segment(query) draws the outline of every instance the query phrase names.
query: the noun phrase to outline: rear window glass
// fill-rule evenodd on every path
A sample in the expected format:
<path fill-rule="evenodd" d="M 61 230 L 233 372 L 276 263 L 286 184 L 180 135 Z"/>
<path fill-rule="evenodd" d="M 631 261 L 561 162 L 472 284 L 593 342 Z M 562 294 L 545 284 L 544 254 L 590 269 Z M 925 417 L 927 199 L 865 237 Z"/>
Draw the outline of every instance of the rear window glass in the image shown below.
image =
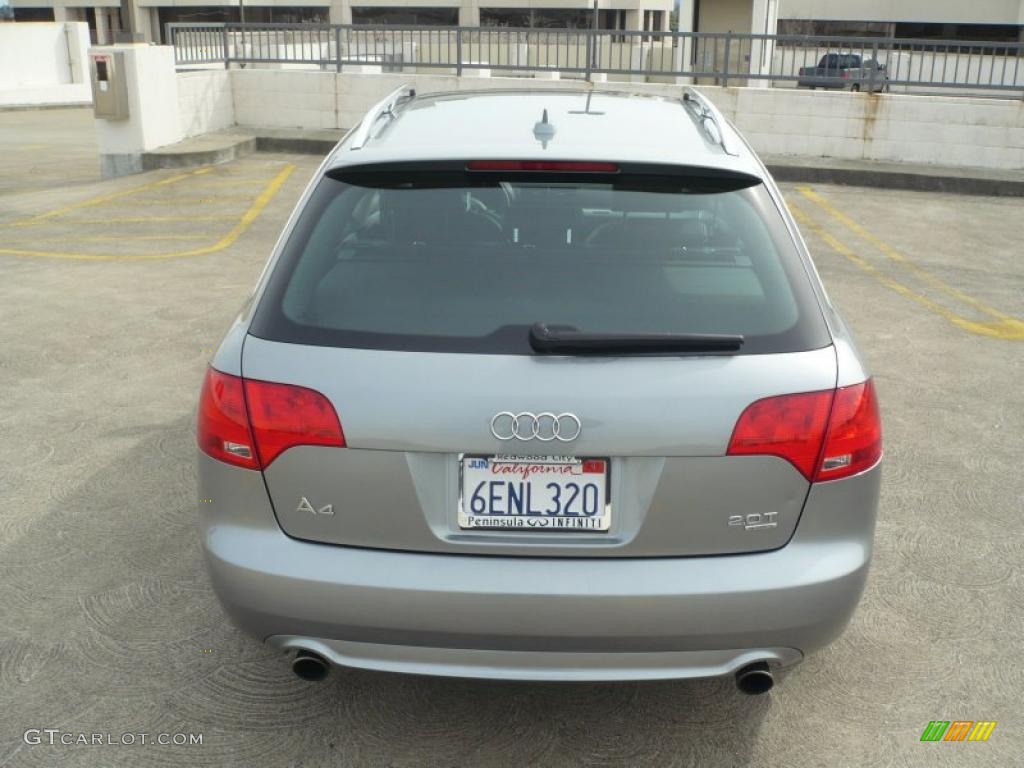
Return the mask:
<path fill-rule="evenodd" d="M 591 333 L 680 333 L 743 334 L 742 354 L 809 350 L 830 342 L 814 294 L 781 218 L 763 185 L 718 191 L 685 179 L 630 177 L 480 177 L 452 173 L 324 177 L 304 209 L 274 270 L 251 327 L 253 335 L 283 342 L 396 350 L 530 354 L 529 329 L 536 322 Z"/>

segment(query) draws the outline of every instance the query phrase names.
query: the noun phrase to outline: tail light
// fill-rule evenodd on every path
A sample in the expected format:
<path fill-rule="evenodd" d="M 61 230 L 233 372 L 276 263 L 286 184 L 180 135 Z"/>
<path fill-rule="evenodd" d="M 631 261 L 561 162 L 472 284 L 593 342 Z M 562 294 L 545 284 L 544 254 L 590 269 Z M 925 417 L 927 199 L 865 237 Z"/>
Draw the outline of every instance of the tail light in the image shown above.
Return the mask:
<path fill-rule="evenodd" d="M 297 386 L 259 381 L 246 380 L 244 383 L 249 415 L 259 457 L 263 468 L 268 467 L 276 457 L 288 448 L 299 445 L 309 445 L 345 447 L 345 440 L 338 417 L 333 407 L 324 395 L 313 390 Z"/>
<path fill-rule="evenodd" d="M 211 457 L 233 465 L 251 469 L 266 469 L 285 449 L 299 445 L 318 445 L 344 447 L 346 443 L 336 412 L 325 396 L 313 390 L 292 385 L 242 379 L 209 368 L 202 389 L 198 413 L 197 438 L 200 449 Z"/>
<path fill-rule="evenodd" d="M 882 455 L 882 441 L 880 415 L 873 383 L 870 379 L 860 384 L 838 389 L 836 393 L 821 461 L 815 479 L 819 481 L 838 479 L 864 471 L 874 465 Z"/>
<path fill-rule="evenodd" d="M 203 384 L 198 411 L 197 440 L 201 450 L 215 459 L 234 465 L 252 469 L 259 468 L 246 410 L 242 379 L 208 368 Z"/>
<path fill-rule="evenodd" d="M 746 408 L 738 420 L 729 444 L 728 455 L 773 455 L 788 460 L 810 481 L 826 481 L 850 476 L 872 467 L 881 456 L 881 427 L 873 383 L 869 380 L 860 384 L 835 390 L 785 395 L 758 400 Z"/>
<path fill-rule="evenodd" d="M 816 392 L 785 395 L 758 400 L 747 407 L 738 420 L 728 450 L 728 455 L 774 455 L 790 461 L 809 481 L 813 478 L 818 460 L 833 398 L 833 391 Z"/>

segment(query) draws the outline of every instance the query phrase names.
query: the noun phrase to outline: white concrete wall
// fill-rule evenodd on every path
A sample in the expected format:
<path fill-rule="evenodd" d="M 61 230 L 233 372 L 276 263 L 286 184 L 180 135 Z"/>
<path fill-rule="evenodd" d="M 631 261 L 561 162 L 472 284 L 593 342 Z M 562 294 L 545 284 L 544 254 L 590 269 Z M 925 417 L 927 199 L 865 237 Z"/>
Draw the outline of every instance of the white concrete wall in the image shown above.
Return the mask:
<path fill-rule="evenodd" d="M 235 119 L 239 125 L 288 128 L 321 129 L 335 129 L 341 126 L 337 110 L 337 92 L 341 82 L 356 77 L 374 80 L 374 75 L 339 75 L 328 72 L 298 71 L 274 69 L 248 69 L 230 69 Z M 364 99 L 357 102 L 372 104 Z"/>
<path fill-rule="evenodd" d="M 180 125 L 185 138 L 221 130 L 232 126 L 236 123 L 229 73 L 225 69 L 184 72 L 177 74 L 177 84 Z"/>
<path fill-rule="evenodd" d="M 851 93 L 781 89 L 703 88 L 761 154 L 924 163 L 1004 169 L 1024 169 L 1024 102 L 1019 100 L 889 94 L 882 97 Z M 230 71 L 236 121 L 242 126 L 319 129 L 342 129 L 354 126 L 369 107 L 400 84 L 409 83 L 422 93 L 485 88 L 523 88 L 523 79 L 392 74 L 364 75 L 245 69 Z M 593 86 L 599 90 L 622 90 L 679 97 L 679 88 L 673 85 L 608 83 Z M 565 82 L 533 80 L 530 88 L 566 88 Z"/>
<path fill-rule="evenodd" d="M 826 91 L 809 92 L 784 89 L 736 89 L 732 95 L 723 94 L 721 89 L 707 89 L 759 153 L 859 160 L 890 161 L 999 169 L 1024 169 L 1024 103 L 1018 100 L 986 99 L 951 96 L 921 96 L 890 94 L 882 97 Z"/>
<path fill-rule="evenodd" d="M 92 48 L 90 53 L 106 54 L 122 52 L 128 92 L 128 119 L 96 119 L 95 126 L 101 165 L 101 173 L 105 176 L 115 176 L 142 171 L 141 156 L 144 152 L 181 141 L 184 137 L 181 116 L 173 47 L 141 44 L 121 44 L 112 46 Z"/>
<path fill-rule="evenodd" d="M 42 22 L 34 23 L 0 24 L 0 105 L 91 104 L 91 91 L 88 83 L 87 52 L 89 44 L 88 25 L 83 22 Z"/>

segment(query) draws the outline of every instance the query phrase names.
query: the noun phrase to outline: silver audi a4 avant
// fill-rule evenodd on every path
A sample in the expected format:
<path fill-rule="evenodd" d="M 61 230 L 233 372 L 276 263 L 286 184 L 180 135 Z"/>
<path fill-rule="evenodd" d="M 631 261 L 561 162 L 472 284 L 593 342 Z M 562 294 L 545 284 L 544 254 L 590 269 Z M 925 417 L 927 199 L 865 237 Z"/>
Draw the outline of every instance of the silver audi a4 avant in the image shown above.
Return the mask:
<path fill-rule="evenodd" d="M 211 581 L 226 611 L 242 630 L 289 654 L 298 676 L 319 680 L 333 665 L 437 675 L 530 680 L 624 680 L 734 675 L 740 690 L 761 694 L 773 685 L 773 673 L 835 639 L 856 609 L 869 567 L 880 479 L 881 432 L 874 386 L 770 174 L 745 141 L 703 96 L 687 88 L 675 99 L 577 91 L 489 91 L 421 96 L 404 87 L 380 103 L 328 155 L 296 207 L 250 300 L 218 348 L 203 383 L 198 418 L 200 532 Z"/>

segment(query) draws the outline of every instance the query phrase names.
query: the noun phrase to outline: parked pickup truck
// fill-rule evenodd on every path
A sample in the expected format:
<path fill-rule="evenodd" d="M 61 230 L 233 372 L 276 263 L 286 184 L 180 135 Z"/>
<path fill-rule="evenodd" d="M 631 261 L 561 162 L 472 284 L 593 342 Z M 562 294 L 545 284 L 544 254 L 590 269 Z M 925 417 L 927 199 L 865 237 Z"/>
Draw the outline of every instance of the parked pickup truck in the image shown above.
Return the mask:
<path fill-rule="evenodd" d="M 862 60 L 861 55 L 829 53 L 822 56 L 816 67 L 801 67 L 799 71 L 798 87 L 836 89 L 879 92 L 888 90 L 888 77 L 885 66 L 872 59 Z"/>

